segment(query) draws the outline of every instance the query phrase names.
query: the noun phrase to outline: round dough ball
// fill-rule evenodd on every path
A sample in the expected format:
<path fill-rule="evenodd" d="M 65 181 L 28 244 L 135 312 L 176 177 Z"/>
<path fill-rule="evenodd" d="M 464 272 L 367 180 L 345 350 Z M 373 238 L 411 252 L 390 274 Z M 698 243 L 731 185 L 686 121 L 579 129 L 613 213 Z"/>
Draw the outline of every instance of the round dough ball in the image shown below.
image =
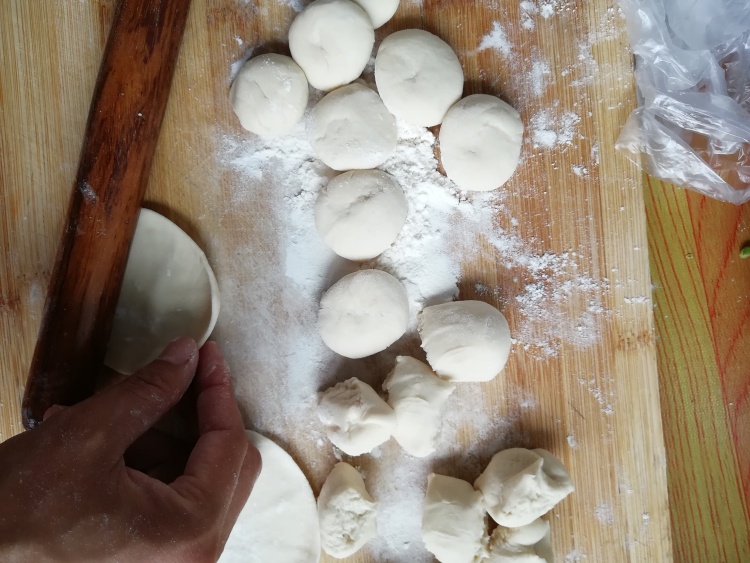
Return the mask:
<path fill-rule="evenodd" d="M 355 272 L 344 277 L 331 287 L 322 297 L 318 321 L 318 326 L 322 339 L 329 348 L 340 355 L 350 358 L 362 358 L 382 351 L 403 335 L 408 327 L 409 305 L 406 292 L 402 284 L 393 276 L 383 271 L 368 269 Z"/>
<path fill-rule="evenodd" d="M 320 558 L 320 532 L 317 509 L 314 495 L 304 474 L 289 454 L 269 439 L 252 431 L 246 431 L 249 439 L 259 450 L 262 460 L 262 469 L 253 489 L 230 534 L 218 563 L 317 563 Z"/>
<path fill-rule="evenodd" d="M 398 423 L 393 435 L 399 444 L 410 454 L 416 457 L 425 457 L 434 452 L 442 429 L 443 406 L 455 389 L 454 385 L 437 377 L 427 365 L 409 356 L 398 356 L 393 370 L 386 379 L 382 388 L 388 392 L 388 403 L 394 410 Z"/>
<path fill-rule="evenodd" d="M 330 248 L 337 254 L 347 259 L 356 261 L 372 259 L 387 249 L 395 241 L 405 222 L 407 213 L 407 204 L 405 196 L 400 186 L 390 175 L 378 170 L 348 171 L 332 179 L 319 195 L 315 207 L 315 221 L 318 232 Z"/>
<path fill-rule="evenodd" d="M 378 90 L 388 110 L 396 116 L 412 124 L 429 127 L 441 123 L 450 107 L 460 99 L 464 84 L 464 76 L 460 62 L 451 47 L 438 37 L 426 31 L 417 29 L 409 29 L 394 33 L 385 38 L 379 47 L 375 62 L 375 77 Z"/>
<path fill-rule="evenodd" d="M 398 8 L 400 0 L 352 0 L 357 4 L 365 11 L 370 18 L 375 28 L 379 28 L 392 18 Z"/>
<path fill-rule="evenodd" d="M 149 209 L 141 209 L 130 250 L 105 358 L 105 364 L 123 374 L 129 375 L 156 359 L 170 342 L 182 336 L 190 336 L 201 346 L 206 342 L 217 321 L 220 305 L 218 286 L 213 272 L 203 252 L 187 234 L 165 217 Z"/>
<path fill-rule="evenodd" d="M 397 140 L 397 130 L 395 118 L 389 113 L 377 93 L 361 83 L 354 83 L 338 89 L 326 95 L 313 110 L 313 117 L 310 129 L 311 144 L 318 157 L 328 166 L 336 170 L 367 169 L 374 168 L 382 164 L 395 149 Z"/>
<path fill-rule="evenodd" d="M 321 541 L 324 552 L 336 558 L 345 558 L 354 554 L 366 543 L 377 535 L 377 504 L 367 492 L 363 479 L 357 470 L 345 462 L 338 462 L 325 480 L 318 499 L 318 510 L 321 533 Z"/>
<path fill-rule="evenodd" d="M 486 528 L 485 515 L 481 493 L 473 488 L 471 484 L 460 479 L 432 473 L 428 479 L 428 484 L 425 498 L 422 525 L 423 540 L 427 549 L 442 563 L 470 563 L 476 561 L 483 561 L 487 554 L 488 537 Z"/>
<path fill-rule="evenodd" d="M 277 54 L 265 54 L 248 60 L 242 67 L 236 77 L 230 90 L 230 99 L 235 113 L 246 130 L 264 136 L 274 136 L 288 132 L 300 121 L 307 106 L 309 90 L 307 80 L 302 70 L 290 57 Z"/>
<path fill-rule="evenodd" d="M 394 411 L 370 386 L 356 378 L 353 377 L 328 389 L 319 396 L 318 415 L 325 428 L 327 435 L 333 444 L 348 455 L 355 456 L 370 452 L 376 447 L 388 440 L 395 429 L 397 421 Z"/>
<path fill-rule="evenodd" d="M 494 520 L 500 525 L 511 528 L 526 526 L 549 511 L 574 490 L 570 477 L 563 465 L 552 453 L 542 449 L 512 448 L 496 453 L 493 457 L 487 467 L 474 483 L 475 488 L 482 492 L 487 510 Z"/>
<path fill-rule="evenodd" d="M 427 307 L 420 313 L 418 327 L 428 362 L 438 375 L 449 381 L 458 382 L 482 382 L 494 379 L 503 369 L 509 356 L 511 345 L 511 338 L 508 323 L 500 311 L 488 304 L 480 301 L 460 301 Z"/>
<path fill-rule="evenodd" d="M 483 94 L 475 94 L 462 99 L 449 110 L 443 121 L 439 136 L 441 160 L 448 177 L 464 190 L 483 191 L 493 190 L 504 184 L 512 176 L 519 162 L 524 127 L 519 114 L 515 109 L 497 97 Z"/>
<path fill-rule="evenodd" d="M 316 0 L 307 6 L 294 20 L 289 31 L 289 45 L 292 57 L 304 71 L 311 85 L 320 90 L 329 91 L 351 82 L 361 75 L 370 58 L 374 43 L 374 32 L 372 23 L 368 15 L 358 6 L 348 0 Z"/>

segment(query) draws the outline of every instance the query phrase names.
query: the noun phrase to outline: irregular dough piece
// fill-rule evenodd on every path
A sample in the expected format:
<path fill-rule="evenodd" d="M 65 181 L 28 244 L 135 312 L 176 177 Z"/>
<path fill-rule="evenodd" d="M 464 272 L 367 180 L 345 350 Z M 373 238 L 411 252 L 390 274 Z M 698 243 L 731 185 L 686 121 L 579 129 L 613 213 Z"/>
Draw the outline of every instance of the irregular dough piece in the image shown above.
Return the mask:
<path fill-rule="evenodd" d="M 307 6 L 294 20 L 289 31 L 289 45 L 292 57 L 304 71 L 310 84 L 317 89 L 328 91 L 349 83 L 358 78 L 369 61 L 374 43 L 374 30 L 370 18 L 364 10 L 348 0 L 316 0 Z"/>
<path fill-rule="evenodd" d="M 463 99 L 450 108 L 443 121 L 439 135 L 441 161 L 448 177 L 464 190 L 485 191 L 494 190 L 502 185 L 512 176 L 519 162 L 524 128 L 518 112 L 508 104 L 494 96 L 482 94 L 474 94 Z"/>
<path fill-rule="evenodd" d="M 319 195 L 315 207 L 315 222 L 318 231 L 328 246 L 338 255 L 351 260 L 366 260 L 374 258 L 390 247 L 403 227 L 407 214 L 407 204 L 405 196 L 400 186 L 390 175 L 378 170 L 348 171 L 332 179 Z"/>
<path fill-rule="evenodd" d="M 499 526 L 493 531 L 490 541 L 490 553 L 487 563 L 553 563 L 549 523 L 539 518 L 525 526 L 514 528 Z"/>
<path fill-rule="evenodd" d="M 487 511 L 498 524 L 511 528 L 526 526 L 549 511 L 574 490 L 570 477 L 561 462 L 549 452 L 543 449 L 510 448 L 495 454 L 485 470 L 473 485 L 483 493 Z"/>
<path fill-rule="evenodd" d="M 336 170 L 369 169 L 381 165 L 395 149 L 397 140 L 397 130 L 395 118 L 389 113 L 377 93 L 361 83 L 353 83 L 338 89 L 326 95 L 313 110 L 310 131 L 311 144 L 318 157 L 328 166 Z"/>
<path fill-rule="evenodd" d="M 305 476 L 289 454 L 269 439 L 252 431 L 246 431 L 250 440 L 259 450 L 262 460 L 262 470 L 247 502 L 242 510 L 219 559 L 219 563 L 317 563 L 320 558 L 320 533 L 317 508 L 313 493 Z"/>
<path fill-rule="evenodd" d="M 176 225 L 158 213 L 147 209 L 141 209 L 129 254 L 104 364 L 123 374 L 129 375 L 156 359 L 167 345 L 177 337 L 190 336 L 201 346 L 206 342 L 216 323 L 219 312 L 220 302 L 217 282 L 204 253 L 192 239 Z"/>
<path fill-rule="evenodd" d="M 492 540 L 500 544 L 504 544 L 520 546 L 533 546 L 542 540 L 550 531 L 550 526 L 548 521 L 538 518 L 526 525 L 514 528 L 510 528 L 503 526 L 498 526 L 492 534 Z"/>
<path fill-rule="evenodd" d="M 345 462 L 338 462 L 328 476 L 318 497 L 318 511 L 321 533 L 321 542 L 324 551 L 333 557 L 340 558 L 348 557 L 356 552 L 366 543 L 377 535 L 377 505 L 368 493 L 362 478 L 357 470 Z"/>
<path fill-rule="evenodd" d="M 307 106 L 309 89 L 306 77 L 301 68 L 289 57 L 277 54 L 264 54 L 249 60 L 242 66 L 234 81 L 230 90 L 230 98 L 233 109 L 243 127 L 247 130 L 262 136 L 276 136 L 290 131 L 302 117 Z"/>
<path fill-rule="evenodd" d="M 389 393 L 388 404 L 394 409 L 398 423 L 393 436 L 408 453 L 417 457 L 424 457 L 434 452 L 442 427 L 442 407 L 456 387 L 454 385 L 437 377 L 427 365 L 411 357 L 405 356 L 398 356 L 393 370 L 388 376 L 383 385 L 383 389 Z"/>
<path fill-rule="evenodd" d="M 362 358 L 384 350 L 404 334 L 408 326 L 409 306 L 406 292 L 402 284 L 394 276 L 378 270 L 366 269 L 344 276 L 322 296 L 318 321 L 318 326 L 322 339 L 329 348 L 343 356 L 350 358 Z"/>
<path fill-rule="evenodd" d="M 389 439 L 396 427 L 396 416 L 391 408 L 370 386 L 356 378 L 353 377 L 328 389 L 319 395 L 318 408 L 318 415 L 332 443 L 348 455 L 355 456 L 370 452 L 376 447 Z"/>
<path fill-rule="evenodd" d="M 450 46 L 438 37 L 426 31 L 418 29 L 409 29 L 394 33 L 385 38 L 379 47 L 375 63 L 375 77 L 378 90 L 388 110 L 396 116 L 414 125 L 433 126 L 441 123 L 452 105 L 460 99 L 464 84 L 464 76 L 460 62 Z"/>
<path fill-rule="evenodd" d="M 352 0 L 357 4 L 368 14 L 373 24 L 374 28 L 379 28 L 392 18 L 398 8 L 400 0 Z"/>
<path fill-rule="evenodd" d="M 428 550 L 442 563 L 470 563 L 481 560 L 487 556 L 488 535 L 486 529 L 486 516 L 482 500 L 482 494 L 474 489 L 470 483 L 451 477 L 431 473 L 428 479 L 428 484 L 423 513 L 422 528 L 423 539 Z"/>
<path fill-rule="evenodd" d="M 479 301 L 460 301 L 426 307 L 419 315 L 418 329 L 429 364 L 439 376 L 454 382 L 482 382 L 491 380 L 502 371 L 510 354 L 511 338 L 508 324 L 504 316 L 497 309 L 486 303 Z"/>

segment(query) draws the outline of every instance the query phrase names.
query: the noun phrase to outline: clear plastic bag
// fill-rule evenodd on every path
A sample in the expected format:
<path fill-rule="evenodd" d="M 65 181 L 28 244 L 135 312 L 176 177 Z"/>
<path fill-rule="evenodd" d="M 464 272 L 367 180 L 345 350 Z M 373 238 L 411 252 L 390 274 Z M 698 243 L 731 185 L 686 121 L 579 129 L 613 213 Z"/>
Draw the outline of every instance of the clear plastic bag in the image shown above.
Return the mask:
<path fill-rule="evenodd" d="M 636 156 L 634 160 L 654 176 L 720 200 L 740 204 L 750 200 L 750 0 L 620 0 L 636 60 L 636 78 L 641 105 L 631 114 L 615 146 Z"/>

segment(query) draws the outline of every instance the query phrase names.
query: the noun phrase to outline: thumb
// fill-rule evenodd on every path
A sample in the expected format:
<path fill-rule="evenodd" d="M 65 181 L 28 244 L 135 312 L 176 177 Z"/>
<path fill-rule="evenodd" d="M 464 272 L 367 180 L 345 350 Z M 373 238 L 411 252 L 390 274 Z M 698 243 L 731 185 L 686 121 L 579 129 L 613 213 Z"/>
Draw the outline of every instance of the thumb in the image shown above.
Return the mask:
<path fill-rule="evenodd" d="M 120 382 L 105 389 L 74 407 L 77 421 L 84 426 L 87 434 L 99 434 L 107 449 L 119 458 L 134 441 L 151 427 L 180 400 L 195 375 L 198 359 L 198 347 L 192 338 L 181 338 L 170 343 L 156 360 Z"/>

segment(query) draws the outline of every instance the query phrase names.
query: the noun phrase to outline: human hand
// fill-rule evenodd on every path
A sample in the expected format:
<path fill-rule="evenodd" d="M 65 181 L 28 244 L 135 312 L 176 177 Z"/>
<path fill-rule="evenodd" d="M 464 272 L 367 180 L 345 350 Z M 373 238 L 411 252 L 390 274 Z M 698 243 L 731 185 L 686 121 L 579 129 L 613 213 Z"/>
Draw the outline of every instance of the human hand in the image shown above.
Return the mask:
<path fill-rule="evenodd" d="M 41 426 L 0 443 L 0 560 L 7 563 L 34 561 L 208 562 L 217 560 L 234 524 L 249 495 L 261 467 L 260 455 L 246 436 L 227 367 L 216 343 L 207 343 L 199 352 L 193 339 L 184 338 L 171 343 L 156 361 L 124 380 L 71 407 L 49 409 Z M 125 464 L 124 452 L 180 400 L 195 375 L 198 439 L 181 474 L 169 485 Z"/>

